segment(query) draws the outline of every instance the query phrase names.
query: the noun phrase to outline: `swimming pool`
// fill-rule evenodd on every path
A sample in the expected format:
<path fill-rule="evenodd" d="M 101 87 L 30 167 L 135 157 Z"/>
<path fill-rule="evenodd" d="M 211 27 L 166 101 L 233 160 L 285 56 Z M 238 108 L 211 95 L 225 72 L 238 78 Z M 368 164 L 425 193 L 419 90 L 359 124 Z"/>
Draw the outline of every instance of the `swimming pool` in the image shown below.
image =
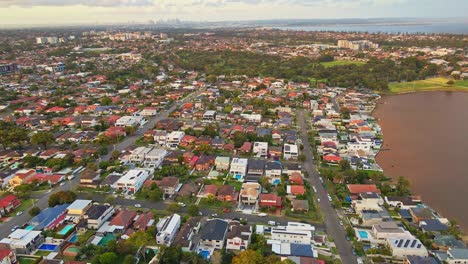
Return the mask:
<path fill-rule="evenodd" d="M 360 238 L 363 239 L 368 239 L 368 233 L 365 231 L 359 230 L 358 233 Z"/>
<path fill-rule="evenodd" d="M 206 250 L 202 250 L 198 253 L 205 259 L 208 260 L 210 256 L 210 251 Z"/>
<path fill-rule="evenodd" d="M 60 235 L 64 235 L 68 233 L 73 227 L 74 229 L 74 225 L 69 225 L 65 226 L 60 232 L 57 233 Z"/>
<path fill-rule="evenodd" d="M 24 229 L 27 230 L 34 230 L 35 226 L 29 225 Z"/>
<path fill-rule="evenodd" d="M 74 243 L 76 242 L 78 238 L 77 234 L 74 234 L 69 240 L 69 242 Z"/>
<path fill-rule="evenodd" d="M 59 245 L 49 244 L 43 244 L 37 249 L 47 251 L 54 251 L 57 247 Z"/>
<path fill-rule="evenodd" d="M 116 240 L 116 236 L 114 234 L 110 233 L 106 234 L 98 244 L 100 246 L 105 246 L 111 241 Z"/>

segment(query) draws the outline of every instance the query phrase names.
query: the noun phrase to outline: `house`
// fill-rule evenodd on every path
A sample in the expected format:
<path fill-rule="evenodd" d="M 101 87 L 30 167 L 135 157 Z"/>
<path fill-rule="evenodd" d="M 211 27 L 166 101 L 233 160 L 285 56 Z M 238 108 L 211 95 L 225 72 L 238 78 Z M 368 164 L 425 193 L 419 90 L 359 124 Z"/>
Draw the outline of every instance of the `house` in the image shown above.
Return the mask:
<path fill-rule="evenodd" d="M 267 161 L 265 165 L 265 176 L 268 180 L 269 183 L 276 185 L 280 183 L 281 182 L 282 166 L 280 162 L 278 161 Z"/>
<path fill-rule="evenodd" d="M 13 264 L 17 263 L 17 260 L 16 255 L 14 251 L 10 249 L 0 249 L 0 264 Z"/>
<path fill-rule="evenodd" d="M 165 196 L 167 197 L 171 197 L 175 194 L 176 194 L 179 184 L 179 179 L 176 177 L 165 177 L 158 181 L 156 182 L 159 188 L 163 191 Z"/>
<path fill-rule="evenodd" d="M 131 194 L 133 194 L 139 191 L 143 185 L 146 180 L 150 177 L 150 173 L 148 170 L 144 169 L 131 169 L 114 183 L 114 188 L 121 191 Z"/>
<path fill-rule="evenodd" d="M 206 171 L 210 169 L 215 162 L 215 158 L 211 156 L 204 155 L 200 157 L 199 157 L 196 163 L 195 167 L 197 171 Z"/>
<path fill-rule="evenodd" d="M 282 206 L 281 197 L 276 195 L 277 194 L 265 194 L 261 193 L 259 197 L 259 206 L 262 207 L 275 208 L 280 209 Z"/>
<path fill-rule="evenodd" d="M 37 215 L 28 222 L 28 224 L 34 226 L 36 230 L 53 229 L 62 223 L 65 219 L 67 211 L 68 204 L 63 204 L 61 205 L 57 205 L 54 207 L 49 207 L 43 210 Z"/>
<path fill-rule="evenodd" d="M 240 152 L 245 154 L 249 154 L 251 152 L 252 148 L 252 143 L 250 142 L 244 142 L 242 146 L 239 149 Z"/>
<path fill-rule="evenodd" d="M 418 207 L 414 208 L 410 208 L 409 211 L 411 215 L 413 223 L 419 224 L 421 220 L 422 221 L 432 219 L 434 218 L 432 211 L 428 208 L 424 207 Z"/>
<path fill-rule="evenodd" d="M 447 259 L 444 260 L 449 264 L 468 263 L 468 248 L 454 248 L 447 250 Z"/>
<path fill-rule="evenodd" d="M 386 196 L 384 199 L 387 204 L 392 207 L 397 207 L 401 209 L 409 209 L 415 207 L 416 207 L 420 204 L 411 197 L 405 196 Z"/>
<path fill-rule="evenodd" d="M 266 162 L 265 160 L 249 159 L 248 161 L 247 172 L 247 176 L 245 180 L 248 181 L 258 182 L 263 175 Z"/>
<path fill-rule="evenodd" d="M 114 209 L 111 205 L 107 205 L 93 204 L 86 212 L 84 215 L 84 219 L 86 219 L 87 223 L 87 228 L 90 229 L 96 230 L 100 228 L 104 222 L 106 222 L 114 213 Z"/>
<path fill-rule="evenodd" d="M 167 151 L 165 149 L 159 148 L 153 148 L 148 152 L 147 152 L 144 158 L 144 160 L 143 165 L 148 168 L 157 168 L 161 165 L 163 161 L 165 156 L 167 155 Z"/>
<path fill-rule="evenodd" d="M 137 127 L 145 125 L 148 121 L 142 116 L 122 116 L 116 121 L 115 126 L 120 127 L 129 127 L 127 126 Z"/>
<path fill-rule="evenodd" d="M 283 158 L 287 160 L 295 160 L 298 158 L 299 154 L 298 146 L 294 144 L 284 144 L 283 151 Z"/>
<path fill-rule="evenodd" d="M 392 221 L 387 221 L 389 222 L 383 222 L 376 224 L 372 225 L 372 229 L 371 234 L 374 239 L 378 240 L 382 243 L 386 243 L 384 242 L 389 238 L 398 238 L 402 239 L 407 238 L 411 238 L 413 237 L 410 232 L 399 226 L 396 222 Z"/>
<path fill-rule="evenodd" d="M 419 225 L 424 232 L 441 232 L 446 231 L 450 228 L 445 224 L 444 224 L 438 219 L 426 219 L 428 220 L 423 220 L 419 222 Z"/>
<path fill-rule="evenodd" d="M 242 184 L 242 185 L 239 197 L 239 205 L 256 205 L 257 203 L 261 188 L 260 184 L 255 182 L 246 182 Z"/>
<path fill-rule="evenodd" d="M 263 158 L 267 157 L 268 153 L 268 142 L 254 142 L 253 147 L 253 151 L 252 151 L 254 156 L 257 157 L 263 157 Z"/>
<path fill-rule="evenodd" d="M 150 212 L 145 212 L 147 213 L 142 213 L 137 216 L 135 221 L 133 224 L 133 228 L 136 230 L 141 231 L 145 231 L 150 227 L 154 225 L 154 217 L 152 213 Z"/>
<path fill-rule="evenodd" d="M 290 196 L 304 195 L 306 191 L 305 187 L 301 185 L 287 185 L 287 194 Z"/>
<path fill-rule="evenodd" d="M 177 214 L 174 214 L 169 217 L 162 218 L 157 225 L 157 228 L 158 232 L 156 236 L 156 240 L 158 244 L 168 246 L 170 246 L 175 237 L 176 234 L 181 224 L 181 216 Z"/>
<path fill-rule="evenodd" d="M 384 203 L 383 199 L 382 199 L 378 193 L 372 192 L 362 192 L 364 193 L 359 193 L 359 199 L 357 200 L 352 200 L 352 205 L 356 212 L 359 212 L 363 210 L 381 210 L 382 207 Z"/>
<path fill-rule="evenodd" d="M 375 184 L 347 184 L 348 192 L 349 190 L 351 199 L 358 199 L 360 193 L 371 192 L 379 194 L 381 193 L 380 191 Z"/>
<path fill-rule="evenodd" d="M 181 143 L 182 139 L 185 135 L 186 134 L 182 131 L 173 131 L 166 136 L 166 146 L 170 148 L 175 148 Z"/>
<path fill-rule="evenodd" d="M 388 238 L 386 244 L 389 248 L 395 258 L 396 257 L 403 258 L 409 256 L 417 256 L 426 257 L 428 256 L 428 252 L 424 245 L 421 242 L 421 241 L 415 238 L 405 238 L 401 239 L 395 238 Z"/>
<path fill-rule="evenodd" d="M 362 222 L 361 226 L 366 227 L 372 227 L 373 225 L 388 221 L 392 219 L 388 213 L 385 209 L 385 208 L 380 209 L 382 210 L 363 210 L 358 213 L 362 220 Z"/>
<path fill-rule="evenodd" d="M 304 185 L 304 180 L 301 174 L 302 173 L 294 172 L 289 175 L 288 182 L 294 185 Z"/>
<path fill-rule="evenodd" d="M 15 187 L 22 184 L 32 177 L 36 174 L 36 171 L 33 169 L 24 169 L 17 171 L 13 177 L 9 180 L 9 184 L 11 187 Z"/>
<path fill-rule="evenodd" d="M 221 171 L 225 171 L 229 170 L 230 164 L 230 158 L 228 157 L 217 156 L 215 160 L 215 164 L 216 170 Z"/>
<path fill-rule="evenodd" d="M 451 235 L 446 235 L 436 234 L 433 240 L 433 247 L 437 249 L 443 250 L 447 250 L 450 248 L 463 248 L 465 247 L 465 243 L 457 239 L 455 236 Z"/>
<path fill-rule="evenodd" d="M 200 233 L 200 240 L 198 248 L 202 250 L 207 250 L 211 252 L 216 249 L 220 250 L 224 247 L 224 243 L 226 239 L 228 228 L 228 222 L 224 220 L 218 219 L 207 220 Z"/>
<path fill-rule="evenodd" d="M 406 257 L 405 264 L 439 264 L 439 263 L 435 258 L 431 257 L 427 257 L 415 256 L 411 255 Z"/>
<path fill-rule="evenodd" d="M 210 122 L 212 122 L 216 120 L 216 111 L 212 110 L 210 110 L 206 111 L 203 115 L 203 121 Z"/>
<path fill-rule="evenodd" d="M 181 247 L 182 251 L 187 252 L 189 252 L 193 250 L 193 244 L 192 237 L 200 230 L 201 222 L 201 217 L 190 217 L 183 225 L 180 229 L 173 241 L 172 245 L 176 247 L 178 246 Z"/>
<path fill-rule="evenodd" d="M 135 218 L 137 215 L 135 211 L 132 211 L 123 209 L 118 212 L 111 220 L 108 226 L 112 226 L 114 230 L 118 232 L 123 233 L 128 229 L 133 222 Z"/>
<path fill-rule="evenodd" d="M 217 199 L 221 201 L 227 201 L 232 202 L 237 201 L 238 195 L 236 192 L 235 187 L 231 185 L 222 185 L 217 188 Z"/>
<path fill-rule="evenodd" d="M 138 113 L 142 116 L 155 116 L 157 113 L 157 108 L 155 107 L 146 107 Z"/>
<path fill-rule="evenodd" d="M 233 158 L 231 164 L 229 173 L 235 178 L 239 181 L 243 181 L 247 171 L 248 160 L 244 158 Z"/>
<path fill-rule="evenodd" d="M 8 195 L 0 199 L 0 216 L 7 214 L 13 211 L 14 210 L 19 206 L 20 206 L 21 202 L 17 197 L 11 194 L 8 194 Z"/>
<path fill-rule="evenodd" d="M 84 215 L 86 211 L 90 208 L 92 204 L 92 200 L 85 200 L 77 199 L 71 204 L 67 207 L 67 220 L 72 221 L 75 223 L 78 223 Z"/>
<path fill-rule="evenodd" d="M 218 188 L 217 185 L 211 184 L 207 185 L 205 185 L 203 189 L 200 193 L 200 197 L 205 198 L 209 197 L 210 196 L 216 197 Z"/>
<path fill-rule="evenodd" d="M 242 225 L 241 226 L 239 222 L 232 221 L 229 225 L 229 229 L 227 235 L 226 246 L 226 250 L 235 250 L 242 251 L 247 249 L 250 244 L 252 235 L 252 226 L 248 225 Z"/>
<path fill-rule="evenodd" d="M 303 200 L 293 199 L 291 202 L 291 210 L 295 212 L 308 212 L 309 210 L 309 201 L 307 200 Z"/>
<path fill-rule="evenodd" d="M 149 153 L 152 149 L 153 148 L 141 147 L 137 147 L 136 149 L 132 150 L 130 156 L 129 154 L 128 160 L 133 163 L 137 163 L 142 164 L 145 159 L 147 153 Z"/>
<path fill-rule="evenodd" d="M 80 185 L 86 187 L 96 188 L 98 185 L 100 181 L 100 174 L 95 171 L 90 169 L 85 169 L 80 175 Z"/>
<path fill-rule="evenodd" d="M 44 238 L 41 234 L 41 231 L 30 230 L 22 229 L 16 229 L 7 237 L 0 240 L 0 244 L 4 246 L 4 248 L 8 248 L 15 251 L 16 254 L 22 254 L 29 255 L 37 249 L 44 242 Z"/>
<path fill-rule="evenodd" d="M 289 222 L 287 226 L 277 226 L 271 228 L 271 240 L 278 241 L 284 243 L 306 244 L 310 245 L 315 231 L 314 227 L 308 224 L 299 223 L 295 222 Z"/>
<path fill-rule="evenodd" d="M 124 128 L 123 127 L 119 127 L 113 126 L 114 127 L 109 127 L 104 133 L 105 136 L 108 137 L 113 138 L 124 137 L 126 136 L 126 132 Z"/>

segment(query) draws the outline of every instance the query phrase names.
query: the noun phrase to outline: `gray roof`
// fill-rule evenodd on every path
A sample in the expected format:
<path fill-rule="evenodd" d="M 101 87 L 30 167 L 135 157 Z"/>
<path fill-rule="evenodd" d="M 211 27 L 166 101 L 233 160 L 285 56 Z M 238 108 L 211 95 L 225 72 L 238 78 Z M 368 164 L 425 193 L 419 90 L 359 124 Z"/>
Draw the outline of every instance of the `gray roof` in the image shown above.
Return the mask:
<path fill-rule="evenodd" d="M 448 254 L 451 259 L 460 259 L 467 260 L 468 258 L 468 248 L 455 248 L 448 250 Z"/>
<path fill-rule="evenodd" d="M 278 161 L 270 161 L 266 163 L 265 168 L 267 170 L 281 170 L 282 166 L 280 162 Z"/>
<path fill-rule="evenodd" d="M 442 223 L 437 219 L 428 219 L 421 222 L 420 223 L 421 227 L 426 231 L 443 231 L 448 230 L 448 226 Z"/>
<path fill-rule="evenodd" d="M 305 257 L 314 257 L 312 247 L 310 244 L 292 244 L 294 243 L 290 244 L 290 255 L 294 256 Z"/>
<path fill-rule="evenodd" d="M 434 243 L 437 245 L 446 247 L 459 248 L 464 248 L 465 246 L 465 245 L 462 241 L 458 240 L 452 235 L 436 235 L 434 239 Z"/>
<path fill-rule="evenodd" d="M 225 221 L 220 219 L 214 219 L 206 222 L 206 224 L 202 227 L 201 234 L 201 239 L 204 240 L 224 240 L 225 238 L 228 227 L 228 222 Z"/>
<path fill-rule="evenodd" d="M 438 262 L 435 258 L 431 257 L 426 257 L 416 256 L 410 255 L 412 256 L 407 256 L 407 258 L 409 262 L 409 264 L 438 264 Z"/>

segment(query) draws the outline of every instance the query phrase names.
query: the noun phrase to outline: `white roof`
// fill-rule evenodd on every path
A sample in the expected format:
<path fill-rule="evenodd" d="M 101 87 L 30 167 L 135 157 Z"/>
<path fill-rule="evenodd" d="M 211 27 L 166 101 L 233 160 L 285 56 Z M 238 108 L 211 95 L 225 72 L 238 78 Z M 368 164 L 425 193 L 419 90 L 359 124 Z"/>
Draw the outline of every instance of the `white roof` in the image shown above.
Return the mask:
<path fill-rule="evenodd" d="M 242 165 L 247 165 L 248 161 L 248 159 L 244 158 L 234 158 L 233 157 L 232 162 L 231 164 Z"/>
<path fill-rule="evenodd" d="M 41 235 L 41 231 L 37 231 L 22 229 L 18 229 L 14 231 L 8 236 L 8 238 L 1 239 L 0 243 L 9 244 L 15 246 L 15 245 L 20 246 L 24 246 L 28 244 L 37 237 Z"/>
<path fill-rule="evenodd" d="M 76 200 L 71 204 L 67 207 L 67 210 L 83 210 L 92 203 L 92 200 L 82 200 L 78 199 L 80 200 Z"/>
<path fill-rule="evenodd" d="M 145 181 L 149 176 L 149 172 L 147 170 L 141 169 L 131 169 L 133 170 L 129 170 L 126 174 L 119 178 L 116 184 L 119 183 L 133 184 L 141 181 Z"/>

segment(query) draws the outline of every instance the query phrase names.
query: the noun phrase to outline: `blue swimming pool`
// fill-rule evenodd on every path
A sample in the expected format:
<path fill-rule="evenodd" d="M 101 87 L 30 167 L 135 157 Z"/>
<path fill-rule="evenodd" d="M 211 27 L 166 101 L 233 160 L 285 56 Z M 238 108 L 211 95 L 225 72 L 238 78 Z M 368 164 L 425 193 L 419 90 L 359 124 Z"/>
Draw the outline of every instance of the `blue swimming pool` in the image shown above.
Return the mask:
<path fill-rule="evenodd" d="M 64 235 L 68 233 L 73 227 L 74 229 L 74 225 L 69 225 L 65 226 L 62 230 L 57 233 L 60 235 Z"/>
<path fill-rule="evenodd" d="M 74 234 L 69 240 L 69 242 L 74 243 L 76 242 L 78 238 L 77 234 Z"/>
<path fill-rule="evenodd" d="M 47 251 L 54 251 L 57 247 L 59 245 L 49 244 L 43 244 L 37 249 Z"/>
<path fill-rule="evenodd" d="M 368 233 L 365 231 L 360 230 L 359 232 L 358 230 L 359 237 L 362 239 L 368 239 Z"/>
<path fill-rule="evenodd" d="M 24 229 L 27 230 L 34 230 L 35 226 L 29 225 Z"/>
<path fill-rule="evenodd" d="M 210 252 L 207 250 L 202 250 L 198 253 L 205 259 L 208 260 L 210 256 Z"/>

